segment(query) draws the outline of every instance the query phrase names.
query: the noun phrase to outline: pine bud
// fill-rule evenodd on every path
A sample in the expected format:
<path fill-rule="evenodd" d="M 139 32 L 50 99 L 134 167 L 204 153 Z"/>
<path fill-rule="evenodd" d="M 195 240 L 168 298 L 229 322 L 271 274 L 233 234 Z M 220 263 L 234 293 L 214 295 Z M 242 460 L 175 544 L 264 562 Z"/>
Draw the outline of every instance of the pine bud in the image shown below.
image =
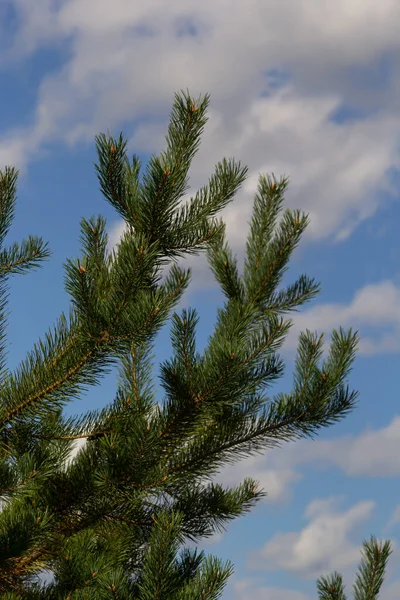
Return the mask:
<path fill-rule="evenodd" d="M 271 189 L 274 190 L 275 188 L 275 183 L 272 183 L 271 185 Z"/>
<path fill-rule="evenodd" d="M 82 273 L 82 274 L 87 272 L 87 271 L 83 265 L 80 265 L 79 268 L 80 273 Z"/>
<path fill-rule="evenodd" d="M 111 145 L 110 149 L 111 153 L 115 153 L 116 149 L 114 145 L 115 144 L 111 144 Z"/>
<path fill-rule="evenodd" d="M 327 378 L 325 373 L 323 372 L 322 371 L 321 376 L 323 381 L 326 381 Z"/>
<path fill-rule="evenodd" d="M 167 167 L 164 171 L 164 175 L 168 176 L 169 174 L 170 176 L 170 171 Z"/>
<path fill-rule="evenodd" d="M 198 111 L 198 106 L 197 108 L 193 102 L 191 105 L 191 109 L 193 113 L 194 112 Z"/>

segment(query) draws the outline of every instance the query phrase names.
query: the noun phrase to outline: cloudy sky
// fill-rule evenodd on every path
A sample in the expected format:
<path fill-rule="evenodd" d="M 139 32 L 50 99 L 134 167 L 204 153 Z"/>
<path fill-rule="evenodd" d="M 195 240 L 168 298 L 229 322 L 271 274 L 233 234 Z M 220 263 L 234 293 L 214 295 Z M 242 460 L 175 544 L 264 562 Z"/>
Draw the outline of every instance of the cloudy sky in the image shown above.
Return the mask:
<path fill-rule="evenodd" d="M 317 440 L 293 443 L 225 470 L 220 479 L 228 484 L 239 483 L 245 475 L 258 479 L 268 495 L 249 516 L 233 522 L 226 533 L 203 545 L 205 549 L 235 563 L 235 572 L 222 598 L 238 600 L 310 600 L 316 597 L 315 579 L 336 569 L 342 572 L 350 592 L 362 541 L 371 535 L 392 540 L 396 549 L 391 558 L 382 600 L 398 599 L 400 592 L 398 539 L 400 535 L 400 404 L 397 381 L 400 347 L 399 190 L 400 92 L 400 3 L 396 0 L 279 0 L 205 0 L 201 2 L 148 0 L 0 0 L 0 165 L 12 164 L 20 168 L 19 199 L 10 241 L 34 234 L 48 240 L 54 254 L 40 271 L 12 280 L 9 365 L 14 366 L 69 304 L 63 285 L 65 258 L 79 255 L 79 219 L 100 213 L 107 218 L 112 243 L 117 242 L 123 225 L 100 195 L 93 165 L 96 156 L 93 135 L 108 131 L 127 134 L 130 152 L 138 153 L 144 164 L 152 153 L 161 151 L 174 92 L 188 88 L 193 95 L 211 93 L 209 121 L 191 173 L 191 193 L 206 182 L 218 160 L 233 156 L 249 166 L 249 177 L 236 199 L 224 212 L 230 244 L 242 261 L 253 197 L 259 172 L 290 176 L 286 205 L 306 210 L 312 222 L 291 264 L 288 280 L 305 271 L 322 283 L 322 294 L 299 315 L 285 349 L 289 368 L 278 389 L 290 389 L 293 350 L 298 332 L 307 327 L 329 333 L 333 327 L 350 325 L 360 330 L 361 345 L 350 383 L 360 391 L 359 407 L 343 422 L 323 432 Z M 182 306 L 196 306 L 201 316 L 200 350 L 213 330 L 217 308 L 223 300 L 202 257 L 191 260 L 194 280 Z M 66 410 L 69 415 L 113 401 L 115 373 Z M 167 329 L 157 342 L 157 362 L 171 355 Z"/>

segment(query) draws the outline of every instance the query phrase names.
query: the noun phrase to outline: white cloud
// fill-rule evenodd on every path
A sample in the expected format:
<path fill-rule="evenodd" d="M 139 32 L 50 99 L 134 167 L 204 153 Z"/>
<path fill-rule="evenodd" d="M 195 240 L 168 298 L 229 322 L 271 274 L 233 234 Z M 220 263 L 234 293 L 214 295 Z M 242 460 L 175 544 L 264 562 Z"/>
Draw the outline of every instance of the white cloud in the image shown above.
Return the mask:
<path fill-rule="evenodd" d="M 395 509 L 392 514 L 387 524 L 386 525 L 384 530 L 387 532 L 400 523 L 400 503 Z"/>
<path fill-rule="evenodd" d="M 250 166 L 252 183 L 260 170 L 288 174 L 293 182 L 288 197 L 290 203 L 310 211 L 313 220 L 308 235 L 316 240 L 332 235 L 342 239 L 379 207 L 378 191 L 388 186 L 387 169 L 398 164 L 399 110 L 391 90 L 397 84 L 388 82 L 393 101 L 389 107 L 384 93 L 377 97 L 374 88 L 358 96 L 353 77 L 344 76 L 347 68 L 364 67 L 377 62 L 382 54 L 396 51 L 399 47 L 396 23 L 400 15 L 400 7 L 395 0 L 384 0 L 380 3 L 340 0 L 333 11 L 327 3 L 291 0 L 279 2 L 257 0 L 221 3 L 174 0 L 166 12 L 160 0 L 145 2 L 90 0 L 39 1 L 13 0 L 21 21 L 11 52 L 7 53 L 7 60 L 29 54 L 42 45 L 63 44 L 70 52 L 64 68 L 42 79 L 28 146 L 24 147 L 26 131 L 10 131 L 19 149 L 13 155 L 19 165 L 32 159 L 38 147 L 48 141 L 63 140 L 68 144 L 91 143 L 95 133 L 118 127 L 123 121 L 147 118 L 136 132 L 137 150 L 158 151 L 161 132 L 164 128 L 174 92 L 188 87 L 193 94 L 211 92 L 213 123 L 204 137 L 204 146 L 193 172 L 193 185 L 201 185 L 219 158 L 233 155 Z M 333 110 L 356 99 L 360 106 L 372 97 L 377 109 L 385 104 L 385 110 L 352 124 L 339 125 L 329 122 Z M 234 250 L 244 241 L 242 222 L 253 202 L 248 187 L 231 210 Z M 292 82 L 277 91 L 265 75 L 269 69 L 288 71 Z M 400 67 L 400 61 L 394 61 L 393 82 Z M 260 92 L 270 92 L 268 97 L 260 98 Z"/>
<path fill-rule="evenodd" d="M 312 440 L 304 439 L 285 443 L 280 447 L 269 450 L 262 455 L 251 456 L 234 464 L 225 466 L 213 479 L 226 486 L 239 485 L 247 476 L 259 481 L 260 487 L 268 494 L 260 502 L 277 504 L 290 503 L 292 496 L 293 486 L 303 478 L 301 470 L 304 466 L 320 469 L 327 469 L 335 466 L 349 477 L 396 477 L 400 475 L 400 460 L 398 454 L 400 442 L 400 417 L 395 416 L 388 426 L 374 430 L 367 430 L 358 435 L 339 436 L 329 440 Z M 385 532 L 399 521 L 400 508 L 392 516 L 385 528 Z"/>
<path fill-rule="evenodd" d="M 5 8 L 5 13 L 0 24 L 0 30 L 3 40 L 6 35 L 8 39 L 8 47 L 0 53 L 0 66 L 11 65 L 15 66 L 15 62 L 25 58 L 39 47 L 51 43 L 56 43 L 65 39 L 65 34 L 60 28 L 58 14 L 56 10 L 60 4 L 60 0 L 37 0 L 33 3 L 28 0 L 11 0 Z M 18 23 L 18 27 L 14 33 L 14 38 L 9 39 L 11 34 L 7 17 L 7 12 L 13 11 L 13 17 Z"/>
<path fill-rule="evenodd" d="M 254 585 L 256 580 L 248 578 L 250 579 L 241 579 L 234 583 L 234 600 L 252 600 L 256 598 L 259 600 L 280 600 L 283 598 L 286 600 L 314 600 L 311 596 L 295 590 L 275 587 L 259 586 Z"/>
<path fill-rule="evenodd" d="M 301 475 L 295 472 L 290 465 L 285 464 L 285 456 L 281 457 L 273 451 L 264 455 L 259 455 L 251 456 L 235 464 L 224 467 L 215 479 L 220 483 L 226 486 L 232 486 L 240 484 L 245 477 L 249 477 L 259 482 L 259 488 L 264 490 L 267 494 L 266 501 L 274 503 L 278 503 L 288 502 L 291 498 L 289 486 L 300 479 Z M 282 448 L 277 450 L 281 452 Z"/>
<path fill-rule="evenodd" d="M 305 512 L 305 516 L 310 523 L 300 532 L 280 533 L 274 536 L 261 550 L 254 553 L 248 564 L 249 568 L 282 569 L 299 573 L 304 578 L 313 579 L 336 570 L 347 568 L 358 563 L 360 559 L 360 546 L 351 542 L 349 538 L 352 531 L 370 517 L 375 503 L 371 501 L 359 502 L 351 508 L 340 513 L 336 508 L 337 499 L 331 498 L 322 500 L 314 500 L 308 506 Z"/>
<path fill-rule="evenodd" d="M 117 246 L 123 234 L 127 232 L 127 227 L 125 221 L 117 221 L 112 224 L 109 228 L 108 235 L 108 251 L 110 251 Z"/>
<path fill-rule="evenodd" d="M 65 466 L 68 467 L 74 460 L 78 454 L 85 446 L 87 442 L 86 438 L 82 438 L 75 440 L 74 444 L 68 457 L 66 461 Z"/>
<path fill-rule="evenodd" d="M 230 488 L 238 486 L 242 483 L 245 478 L 251 478 L 259 483 L 258 489 L 268 493 L 266 497 L 260 501 L 279 505 L 288 504 L 291 500 L 291 485 L 302 478 L 302 475 L 294 471 L 289 462 L 291 458 L 284 451 L 284 447 L 264 455 L 251 456 L 232 465 L 228 465 L 222 468 L 219 473 L 210 478 L 214 483 L 219 483 L 225 488 Z M 225 530 L 214 534 L 212 537 L 201 540 L 201 544 L 205 546 L 213 545 L 220 542 L 225 535 Z M 208 484 L 210 479 L 202 481 L 204 484 Z M 229 527 L 229 523 L 224 526 Z"/>
<path fill-rule="evenodd" d="M 380 429 L 368 430 L 357 436 L 348 435 L 337 437 L 331 440 L 318 440 L 311 441 L 307 440 L 296 442 L 296 448 L 291 447 L 288 451 L 291 455 L 286 458 L 293 466 L 303 464 L 312 464 L 325 467 L 336 466 L 350 476 L 381 477 L 395 477 L 400 475 L 400 459 L 398 455 L 398 450 L 400 442 L 400 417 L 395 415 L 390 424 Z"/>
<path fill-rule="evenodd" d="M 383 353 L 396 353 L 400 351 L 400 289 L 391 281 L 387 280 L 378 283 L 367 285 L 356 292 L 352 300 L 347 304 L 342 303 L 318 304 L 311 308 L 295 315 L 293 319 L 293 326 L 285 343 L 285 348 L 292 351 L 297 347 L 298 335 L 307 328 L 311 330 L 330 334 L 332 330 L 341 326 L 345 328 L 350 327 L 359 330 L 360 335 L 359 354 L 368 355 Z"/>

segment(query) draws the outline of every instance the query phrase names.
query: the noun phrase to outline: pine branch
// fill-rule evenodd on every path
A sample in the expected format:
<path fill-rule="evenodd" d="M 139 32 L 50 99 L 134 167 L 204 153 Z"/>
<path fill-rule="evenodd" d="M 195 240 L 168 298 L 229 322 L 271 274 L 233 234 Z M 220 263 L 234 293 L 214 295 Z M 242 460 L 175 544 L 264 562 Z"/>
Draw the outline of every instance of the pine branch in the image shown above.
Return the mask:
<path fill-rule="evenodd" d="M 385 571 L 388 559 L 392 551 L 390 542 L 378 543 L 375 537 L 371 536 L 370 540 L 363 542 L 362 558 L 353 588 L 354 596 L 354 600 L 376 600 L 378 596 L 383 583 Z M 346 600 L 346 596 L 344 592 L 343 580 L 341 575 L 335 572 L 330 577 L 320 577 L 317 581 L 317 587 L 319 596 L 319 600 Z"/>
<path fill-rule="evenodd" d="M 221 161 L 207 184 L 182 206 L 191 162 L 197 150 L 206 119 L 209 96 L 195 100 L 186 94 L 176 95 L 168 129 L 166 152 L 152 157 L 140 182 L 140 159 L 128 160 L 125 137 L 97 136 L 96 141 L 98 155 L 97 174 L 103 195 L 124 219 L 128 229 L 112 253 L 107 252 L 106 220 L 100 216 L 81 220 L 81 256 L 66 262 L 66 289 L 72 299 L 69 320 L 62 314 L 55 327 L 36 345 L 14 373 L 0 374 L 0 474 L 4 507 L 0 514 L 0 589 L 15 600 L 27 597 L 45 600 L 84 598 L 170 598 L 174 600 L 218 599 L 233 568 L 215 559 L 183 550 L 184 541 L 210 535 L 250 509 L 264 494 L 251 479 L 234 489 L 225 489 L 218 483 L 202 484 L 223 466 L 286 441 L 309 437 L 344 417 L 356 404 L 357 393 L 347 386 L 358 338 L 351 330 L 333 332 L 329 353 L 324 359 L 322 334 L 307 332 L 300 334 L 291 393 L 267 397 L 265 393 L 285 370 L 279 353 L 292 322 L 283 316 L 316 296 L 320 285 L 304 274 L 283 289 L 280 285 L 289 260 L 309 221 L 300 211 L 282 209 L 287 180 L 260 176 L 247 243 L 243 276 L 239 272 L 237 260 L 225 238 L 225 225 L 216 214 L 230 202 L 244 180 L 248 170 L 232 159 Z M 172 313 L 190 282 L 191 272 L 174 265 L 161 283 L 161 268 L 167 261 L 203 251 L 227 301 L 218 312 L 216 325 L 203 353 L 197 352 L 196 336 L 198 317 L 194 310 Z M 115 363 L 120 367 L 116 397 L 103 408 L 65 418 L 62 407 L 86 387 L 99 384 L 101 376 Z M 47 256 L 47 248 L 39 238 L 30 238 L 6 251 L 0 248 L 0 276 L 25 271 Z M 161 406 L 155 401 L 151 354 L 157 334 L 172 315 L 172 359 L 161 364 L 160 375 L 165 396 Z M 0 243 L 4 241 L 13 215 L 17 173 L 10 169 L 0 173 Z M 382 561 L 378 564 L 375 550 L 366 552 L 366 566 L 356 585 L 375 598 L 383 578 Z M 0 361 L 5 351 L 4 335 L 6 287 L 0 287 Z M 34 578 L 41 568 L 50 568 L 55 575 L 53 584 L 40 587 Z M 339 598 L 344 598 L 339 575 L 335 579 L 322 581 L 320 593 L 329 593 L 332 581 Z M 69 459 L 75 439 L 87 440 L 75 458 Z"/>

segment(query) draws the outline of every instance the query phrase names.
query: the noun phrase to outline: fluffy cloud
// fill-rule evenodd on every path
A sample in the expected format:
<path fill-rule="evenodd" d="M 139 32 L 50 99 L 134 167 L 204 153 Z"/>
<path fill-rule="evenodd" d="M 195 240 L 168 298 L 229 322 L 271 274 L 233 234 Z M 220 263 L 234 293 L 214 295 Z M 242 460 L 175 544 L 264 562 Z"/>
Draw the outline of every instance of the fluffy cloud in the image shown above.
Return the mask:
<path fill-rule="evenodd" d="M 295 590 L 263 586 L 255 586 L 256 580 L 248 578 L 237 581 L 234 585 L 234 600 L 253 600 L 255 597 L 260 600 L 280 600 L 283 598 L 286 600 L 313 600 L 313 597 L 297 591 Z"/>
<path fill-rule="evenodd" d="M 400 289 L 391 281 L 383 281 L 378 283 L 368 285 L 358 290 L 349 304 L 319 304 L 294 316 L 294 325 L 288 336 L 285 346 L 287 350 L 294 350 L 297 346 L 298 334 L 307 328 L 313 331 L 325 332 L 329 334 L 333 328 L 344 327 L 352 327 L 359 330 L 360 336 L 359 353 L 365 355 L 400 352 Z"/>
<path fill-rule="evenodd" d="M 221 3 L 174 0 L 166 12 L 160 0 L 133 3 L 127 0 L 118 0 L 111 5 L 104 0 L 41 0 L 33 4 L 28 0 L 13 0 L 18 26 L 3 53 L 3 66 L 30 54 L 42 46 L 64 46 L 68 51 L 68 58 L 60 70 L 45 77 L 39 88 L 33 123 L 29 131 L 8 131 L 16 146 L 12 155 L 20 166 L 32 158 L 43 143 L 55 140 L 72 144 L 92 141 L 94 134 L 109 127 L 114 129 L 127 120 L 145 120 L 136 132 L 137 150 L 159 150 L 158 144 L 175 91 L 188 87 L 194 94 L 208 92 L 212 94 L 212 118 L 193 172 L 193 185 L 199 186 L 223 155 L 233 155 L 250 165 L 250 185 L 240 197 L 232 218 L 237 230 L 236 244 L 243 242 L 241 223 L 251 207 L 251 195 L 259 170 L 290 174 L 292 181 L 289 202 L 308 210 L 312 217 L 310 238 L 347 237 L 359 222 L 373 214 L 379 207 L 379 191 L 390 186 L 387 170 L 398 165 L 397 143 L 400 127 L 396 83 L 399 61 L 392 59 L 391 76 L 385 83 L 387 94 L 376 95 L 377 84 L 367 89 L 366 66 L 379 64 L 383 56 L 395 56 L 399 43 L 396 27 L 400 9 L 395 0 L 362 3 L 357 0 L 336 2 L 335 11 L 315 0 L 311 2 L 288 0 L 279 3 L 257 0 Z M 342 125 L 332 122 L 332 114 L 341 106 L 356 106 L 367 112 L 367 117 Z"/>
<path fill-rule="evenodd" d="M 85 446 L 87 442 L 86 443 L 86 438 L 80 438 L 82 439 L 77 439 L 74 444 L 66 461 L 66 467 L 68 467 L 74 460 L 78 454 Z"/>
<path fill-rule="evenodd" d="M 248 564 L 248 568 L 281 569 L 297 572 L 303 577 L 309 579 L 318 578 L 321 574 L 349 567 L 359 562 L 360 558 L 360 547 L 351 543 L 349 537 L 352 531 L 371 516 L 375 503 L 371 501 L 359 502 L 348 510 L 341 512 L 336 509 L 337 498 L 314 500 L 306 507 L 305 516 L 310 523 L 300 532 L 280 533 L 276 535 L 259 551 L 253 554 Z"/>
<path fill-rule="evenodd" d="M 274 503 L 290 503 L 293 486 L 303 478 L 301 467 L 324 469 L 336 467 L 348 476 L 355 477 L 398 477 L 400 473 L 400 460 L 398 456 L 398 449 L 400 442 L 400 417 L 394 417 L 391 423 L 380 429 L 366 431 L 358 435 L 339 436 L 329 440 L 302 440 L 286 443 L 281 447 L 270 450 L 263 454 L 249 457 L 234 464 L 226 466 L 213 479 L 227 486 L 235 486 L 242 482 L 245 477 L 250 477 L 258 481 L 267 495 L 261 502 Z M 396 510 L 386 526 L 386 531 L 400 521 L 400 509 Z"/>
<path fill-rule="evenodd" d="M 294 470 L 288 461 L 286 461 L 286 457 L 278 454 L 282 452 L 282 447 L 276 451 L 272 451 L 264 455 L 251 456 L 235 464 L 226 466 L 215 479 L 222 484 L 226 486 L 232 486 L 237 485 L 246 477 L 250 477 L 259 482 L 261 488 L 268 494 L 267 498 L 268 502 L 278 503 L 289 502 L 291 498 L 290 486 L 297 481 L 301 479 L 301 475 Z"/>
<path fill-rule="evenodd" d="M 392 514 L 388 522 L 385 527 L 386 532 L 396 526 L 400 523 L 400 503 L 395 509 Z"/>
<path fill-rule="evenodd" d="M 296 443 L 296 449 L 291 448 L 290 453 L 294 451 L 290 459 L 292 465 L 311 464 L 327 467 L 334 466 L 338 467 L 345 473 L 350 476 L 379 477 L 396 477 L 400 475 L 400 459 L 398 455 L 398 451 L 400 440 L 400 417 L 396 415 L 387 426 L 380 429 L 366 431 L 357 436 L 340 436 L 331 440 L 300 441 Z"/>

